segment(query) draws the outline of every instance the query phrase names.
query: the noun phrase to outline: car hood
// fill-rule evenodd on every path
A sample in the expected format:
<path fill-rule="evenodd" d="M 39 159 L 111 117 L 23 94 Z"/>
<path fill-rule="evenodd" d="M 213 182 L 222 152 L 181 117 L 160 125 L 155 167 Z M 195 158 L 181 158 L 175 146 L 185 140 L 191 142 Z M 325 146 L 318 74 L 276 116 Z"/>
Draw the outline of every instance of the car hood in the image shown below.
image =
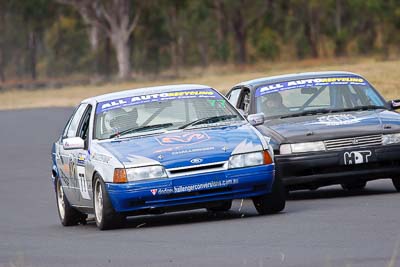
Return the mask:
<path fill-rule="evenodd" d="M 313 141 L 348 137 L 375 134 L 395 132 L 400 132 L 400 114 L 387 110 L 375 110 L 371 111 L 363 111 L 339 113 L 325 114 L 279 119 L 275 119 L 267 121 L 262 125 L 257 128 L 265 135 L 272 136 L 276 143 L 292 143 Z"/>
<path fill-rule="evenodd" d="M 117 158 L 125 167 L 129 167 L 158 164 L 160 163 L 167 168 L 176 168 L 224 161 L 228 160 L 232 153 L 243 153 L 263 149 L 262 143 L 254 128 L 248 124 L 188 130 L 171 131 L 161 134 L 122 139 L 98 143 L 104 148 Z"/>

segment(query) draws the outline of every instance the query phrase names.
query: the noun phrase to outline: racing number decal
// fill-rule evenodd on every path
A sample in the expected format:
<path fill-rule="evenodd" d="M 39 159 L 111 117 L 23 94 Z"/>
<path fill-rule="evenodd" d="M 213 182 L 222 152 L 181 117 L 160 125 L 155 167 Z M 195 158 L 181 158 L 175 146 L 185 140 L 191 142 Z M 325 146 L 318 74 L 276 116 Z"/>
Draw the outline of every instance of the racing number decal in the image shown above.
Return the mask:
<path fill-rule="evenodd" d="M 344 155 L 344 164 L 347 165 L 360 164 L 364 163 L 368 163 L 368 161 L 372 153 L 372 152 L 368 150 L 366 151 L 359 151 L 345 152 Z"/>
<path fill-rule="evenodd" d="M 85 178 L 85 167 L 81 166 L 77 166 L 77 175 L 79 186 L 80 191 L 82 198 L 86 199 L 90 199 L 87 182 Z"/>

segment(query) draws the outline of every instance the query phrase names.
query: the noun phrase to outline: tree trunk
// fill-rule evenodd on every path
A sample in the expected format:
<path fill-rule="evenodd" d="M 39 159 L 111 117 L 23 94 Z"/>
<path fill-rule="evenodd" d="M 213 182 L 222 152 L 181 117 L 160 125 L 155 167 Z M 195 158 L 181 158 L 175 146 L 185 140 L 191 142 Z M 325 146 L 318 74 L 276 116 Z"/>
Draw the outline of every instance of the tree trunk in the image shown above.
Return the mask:
<path fill-rule="evenodd" d="M 1 82 L 5 82 L 5 75 L 4 71 L 5 65 L 5 43 L 4 39 L 5 33 L 4 35 L 5 23 L 5 15 L 3 11 L 4 10 L 0 10 L 0 52 L 0 80 Z"/>
<path fill-rule="evenodd" d="M 104 53 L 104 66 L 102 69 L 103 72 L 107 79 L 110 78 L 111 74 L 111 57 L 112 51 L 111 42 L 110 38 L 107 37 L 105 40 Z"/>
<path fill-rule="evenodd" d="M 5 55 L 4 51 L 4 47 L 0 42 L 0 80 L 1 82 L 5 82 L 5 78 L 4 67 L 5 67 L 4 60 L 5 62 L 4 55 Z"/>
<path fill-rule="evenodd" d="M 119 34 L 120 35 L 114 35 L 112 38 L 112 43 L 115 50 L 117 56 L 118 70 L 119 74 L 118 75 L 120 79 L 125 80 L 129 78 L 131 70 L 130 56 L 130 52 L 129 41 L 125 38 Z"/>
<path fill-rule="evenodd" d="M 237 43 L 238 47 L 237 46 L 238 52 L 238 62 L 239 64 L 243 64 L 247 63 L 247 55 L 246 36 L 246 32 L 244 31 L 238 31 L 240 32 L 236 32 Z"/>
<path fill-rule="evenodd" d="M 172 41 L 170 45 L 171 61 L 172 68 L 174 69 L 175 75 L 175 76 L 179 76 L 179 67 L 178 60 L 179 62 L 178 55 L 178 50 L 176 42 Z"/>
<path fill-rule="evenodd" d="M 205 43 L 200 40 L 197 41 L 198 50 L 200 55 L 203 68 L 207 67 L 208 65 L 209 60 L 208 59 L 208 52 L 207 47 L 208 47 Z"/>
<path fill-rule="evenodd" d="M 37 53 L 37 35 L 34 29 L 29 32 L 29 43 L 28 45 L 29 49 L 28 54 L 29 52 L 29 65 L 30 75 L 32 79 L 32 80 L 36 80 L 37 76 L 36 68 L 37 62 L 36 51 Z"/>
<path fill-rule="evenodd" d="M 227 42 L 228 28 L 228 24 L 226 23 L 227 19 L 226 13 L 225 6 L 222 0 L 214 0 L 214 5 L 215 13 L 216 19 L 217 17 L 218 26 L 216 30 L 217 34 L 217 42 L 218 56 L 221 61 L 225 63 L 227 61 L 229 54 L 229 50 Z"/>
<path fill-rule="evenodd" d="M 335 38 L 335 55 L 338 56 L 343 56 L 346 54 L 345 51 L 345 42 L 346 37 L 343 31 L 342 30 L 342 0 L 336 0 L 335 20 L 336 35 Z"/>
<path fill-rule="evenodd" d="M 100 41 L 100 29 L 94 24 L 95 25 L 90 25 L 90 27 L 88 29 L 89 40 L 91 49 L 92 52 L 96 52 L 98 50 Z"/>
<path fill-rule="evenodd" d="M 169 9 L 168 24 L 169 31 L 171 38 L 170 48 L 171 54 L 171 60 L 172 68 L 174 69 L 176 77 L 177 76 L 179 76 L 180 71 L 180 67 L 182 63 L 182 40 L 180 36 L 180 30 L 178 24 L 178 9 L 176 5 L 172 5 Z"/>
<path fill-rule="evenodd" d="M 241 10 L 238 8 L 235 13 L 233 19 L 233 27 L 235 39 L 236 49 L 236 53 L 237 63 L 241 64 L 245 64 L 247 61 L 247 57 L 246 36 L 246 32 L 244 22 L 244 18 L 243 18 Z"/>
<path fill-rule="evenodd" d="M 319 16 L 319 11 L 316 7 L 310 6 L 308 8 L 308 17 L 306 27 L 306 35 L 310 45 L 311 49 L 311 53 L 312 57 L 317 58 L 319 57 L 319 51 L 318 47 L 319 43 L 319 33 L 320 29 Z"/>
<path fill-rule="evenodd" d="M 93 55 L 92 70 L 95 75 L 99 75 L 100 71 L 100 63 L 98 55 L 100 42 L 100 30 L 96 24 L 90 26 L 88 30 L 89 39 L 91 50 L 91 54 Z"/>
<path fill-rule="evenodd" d="M 335 20 L 336 31 L 337 35 L 338 33 L 339 35 L 342 30 L 341 24 L 342 8 L 341 0 L 336 0 Z"/>
<path fill-rule="evenodd" d="M 77 9 L 88 25 L 101 28 L 104 32 L 111 40 L 112 45 L 116 53 L 118 65 L 119 79 L 125 79 L 129 78 L 131 73 L 130 48 L 129 37 L 136 27 L 140 17 L 141 11 L 140 7 L 132 18 L 132 0 L 95 1 L 87 0 L 57 0 L 58 2 L 71 5 Z"/>

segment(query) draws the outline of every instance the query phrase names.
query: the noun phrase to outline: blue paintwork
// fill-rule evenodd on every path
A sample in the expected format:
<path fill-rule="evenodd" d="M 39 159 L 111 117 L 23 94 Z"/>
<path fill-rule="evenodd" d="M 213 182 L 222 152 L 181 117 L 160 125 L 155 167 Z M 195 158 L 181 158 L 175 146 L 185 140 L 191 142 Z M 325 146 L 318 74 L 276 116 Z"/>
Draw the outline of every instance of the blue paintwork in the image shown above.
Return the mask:
<path fill-rule="evenodd" d="M 261 166 L 206 173 L 159 180 L 136 183 L 117 184 L 111 183 L 106 183 L 106 188 L 114 208 L 118 212 L 128 212 L 151 208 L 173 207 L 173 206 L 233 199 L 248 198 L 270 193 L 274 178 L 274 164 Z M 194 190 L 190 192 L 178 192 L 174 191 L 174 187 L 185 186 L 190 186 L 218 181 L 234 180 L 235 178 L 238 183 L 227 186 L 216 186 L 208 189 Z M 216 192 L 205 192 L 205 190 L 220 189 Z M 159 194 L 160 190 L 166 192 L 170 194 Z M 254 186 L 259 186 L 256 190 Z"/>
<path fill-rule="evenodd" d="M 173 168 L 189 166 L 194 166 L 190 161 L 194 158 L 201 158 L 203 164 L 228 160 L 232 152 L 237 145 L 245 140 L 256 145 L 261 145 L 258 135 L 254 131 L 248 123 L 238 125 L 187 130 L 128 139 L 120 139 L 120 141 L 108 142 L 101 143 L 103 147 L 112 153 L 120 162 L 135 162 L 134 156 L 140 156 L 152 159 L 158 161 L 166 168 Z M 140 158 L 136 160 L 140 163 Z"/>

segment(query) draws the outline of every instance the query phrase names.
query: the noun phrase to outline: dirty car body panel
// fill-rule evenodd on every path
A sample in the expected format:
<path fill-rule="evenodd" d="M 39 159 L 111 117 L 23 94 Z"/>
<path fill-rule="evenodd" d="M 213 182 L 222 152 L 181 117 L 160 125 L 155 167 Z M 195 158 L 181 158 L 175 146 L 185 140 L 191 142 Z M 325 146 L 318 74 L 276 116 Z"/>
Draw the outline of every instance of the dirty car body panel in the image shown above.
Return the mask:
<path fill-rule="evenodd" d="M 321 186 L 336 184 L 359 184 L 371 180 L 385 178 L 393 178 L 395 184 L 400 176 L 400 115 L 394 110 L 398 108 L 398 101 L 386 101 L 363 76 L 349 72 L 315 72 L 269 77 L 243 82 L 233 87 L 227 96 L 232 104 L 243 111 L 246 115 L 251 114 L 263 113 L 265 118 L 264 123 L 256 127 L 262 134 L 271 138 L 270 142 L 274 149 L 277 173 L 282 179 L 288 190 L 305 189 L 315 189 Z M 273 100 L 281 104 L 270 104 Z"/>

